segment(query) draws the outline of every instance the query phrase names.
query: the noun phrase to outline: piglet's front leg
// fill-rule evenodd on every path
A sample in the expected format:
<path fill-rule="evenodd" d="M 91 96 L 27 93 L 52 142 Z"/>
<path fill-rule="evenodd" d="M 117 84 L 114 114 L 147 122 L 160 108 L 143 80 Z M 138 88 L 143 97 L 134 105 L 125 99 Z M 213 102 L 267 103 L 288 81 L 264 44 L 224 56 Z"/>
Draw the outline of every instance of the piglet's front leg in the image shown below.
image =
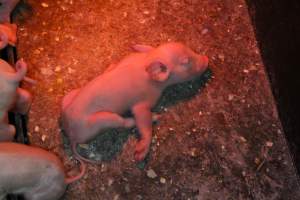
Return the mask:
<path fill-rule="evenodd" d="M 151 111 L 151 107 L 147 102 L 143 102 L 138 104 L 133 107 L 132 112 L 134 115 L 137 127 L 141 136 L 139 141 L 137 142 L 135 150 L 135 160 L 138 161 L 142 161 L 146 156 L 149 151 L 150 146 L 152 137 L 152 121 L 153 119 Z"/>

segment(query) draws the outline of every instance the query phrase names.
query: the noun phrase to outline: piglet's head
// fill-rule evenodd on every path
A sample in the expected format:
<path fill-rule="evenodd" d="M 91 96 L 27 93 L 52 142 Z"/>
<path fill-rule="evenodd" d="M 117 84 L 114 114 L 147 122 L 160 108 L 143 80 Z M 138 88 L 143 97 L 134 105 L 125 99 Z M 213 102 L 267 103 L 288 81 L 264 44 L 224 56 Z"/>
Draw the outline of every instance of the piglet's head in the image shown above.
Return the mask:
<path fill-rule="evenodd" d="M 166 86 L 191 80 L 200 75 L 207 69 L 208 65 L 208 57 L 203 55 L 199 55 L 187 47 L 180 43 L 167 43 L 162 45 L 157 48 L 153 48 L 146 46 L 141 50 L 148 53 L 147 59 L 148 63 L 146 67 L 146 71 L 148 72 L 150 78 L 155 81 L 163 83 Z"/>

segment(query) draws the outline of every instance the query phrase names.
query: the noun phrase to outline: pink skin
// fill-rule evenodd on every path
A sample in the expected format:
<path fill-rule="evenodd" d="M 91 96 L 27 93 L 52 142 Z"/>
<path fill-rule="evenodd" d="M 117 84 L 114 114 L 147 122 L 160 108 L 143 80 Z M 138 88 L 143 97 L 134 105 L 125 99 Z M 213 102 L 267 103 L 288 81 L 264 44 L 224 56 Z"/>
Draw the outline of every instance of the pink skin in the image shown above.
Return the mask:
<path fill-rule="evenodd" d="M 17 41 L 17 35 L 16 37 L 17 31 L 17 26 L 14 24 L 4 23 L 6 24 L 0 24 L 0 49 L 4 48 L 8 42 L 11 46 L 15 46 Z"/>
<path fill-rule="evenodd" d="M 1 29 L 0 27 L 0 49 L 4 49 L 7 45 L 8 43 L 8 37 L 6 33 L 2 30 Z"/>
<path fill-rule="evenodd" d="M 17 4 L 18 4 L 19 0 L 0 0 L 1 5 L 0 8 L 0 49 L 4 48 L 8 42 L 11 46 L 15 46 L 17 41 L 17 35 L 16 37 L 17 32 L 17 28 L 16 24 L 11 24 L 10 21 L 10 17 L 11 13 Z M 3 35 L 5 35 L 5 39 L 4 37 Z"/>
<path fill-rule="evenodd" d="M 19 2 L 19 0 L 0 0 L 0 5 L 1 3 L 0 10 L 0 23 L 10 23 L 10 16 L 12 12 L 16 6 Z"/>
<path fill-rule="evenodd" d="M 0 200 L 4 200 L 7 194 L 23 194 L 26 200 L 58 200 L 63 195 L 68 184 L 72 183 L 80 179 L 84 174 L 86 172 L 83 164 L 81 171 L 77 176 L 66 178 L 63 165 L 57 156 L 43 149 L 15 143 L 9 143 L 5 142 L 0 144 L 0 161 L 1 165 L 0 176 Z"/>
<path fill-rule="evenodd" d="M 6 62 L 0 59 L 0 92 L 1 96 L 0 101 L 0 141 L 12 141 L 14 137 L 15 133 L 15 129 L 13 125 L 8 124 L 8 120 L 7 115 L 8 111 L 12 111 L 16 113 L 25 114 L 29 111 L 31 105 L 32 99 L 31 94 L 27 91 L 23 89 L 18 87 L 20 82 L 25 79 L 25 73 L 26 75 L 27 69 L 27 65 L 23 60 L 19 60 L 16 64 L 16 71 Z M 34 81 L 30 79 L 31 83 Z"/>
<path fill-rule="evenodd" d="M 62 124 L 65 131 L 71 142 L 73 152 L 77 158 L 90 162 L 93 162 L 79 155 L 76 150 L 77 143 L 85 143 L 96 137 L 98 133 L 105 129 L 122 127 L 129 128 L 137 126 L 141 137 L 136 145 L 135 152 L 135 159 L 139 161 L 143 160 L 149 151 L 152 135 L 152 122 L 155 115 L 151 111 L 165 88 L 174 84 L 190 80 L 202 74 L 208 68 L 208 57 L 197 54 L 180 43 L 167 43 L 155 48 L 143 45 L 137 45 L 133 47 L 137 52 L 130 55 L 117 64 L 112 65 L 101 75 L 90 82 L 85 86 L 79 89 L 72 91 L 64 97 L 62 105 Z M 121 116 L 127 111 L 131 111 L 134 117 L 132 118 L 125 118 Z"/>

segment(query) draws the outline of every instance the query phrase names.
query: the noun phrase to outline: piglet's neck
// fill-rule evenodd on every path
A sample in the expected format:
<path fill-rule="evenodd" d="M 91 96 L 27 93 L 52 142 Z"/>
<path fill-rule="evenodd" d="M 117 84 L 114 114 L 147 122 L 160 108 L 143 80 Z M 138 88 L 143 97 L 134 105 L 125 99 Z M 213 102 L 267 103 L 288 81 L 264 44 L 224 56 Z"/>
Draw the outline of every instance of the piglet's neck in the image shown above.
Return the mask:
<path fill-rule="evenodd" d="M 169 85 L 164 82 L 161 82 L 153 80 L 149 78 L 148 81 L 149 84 L 150 82 L 151 88 L 152 88 L 156 90 L 156 91 L 163 92 L 163 90 L 165 90 Z"/>

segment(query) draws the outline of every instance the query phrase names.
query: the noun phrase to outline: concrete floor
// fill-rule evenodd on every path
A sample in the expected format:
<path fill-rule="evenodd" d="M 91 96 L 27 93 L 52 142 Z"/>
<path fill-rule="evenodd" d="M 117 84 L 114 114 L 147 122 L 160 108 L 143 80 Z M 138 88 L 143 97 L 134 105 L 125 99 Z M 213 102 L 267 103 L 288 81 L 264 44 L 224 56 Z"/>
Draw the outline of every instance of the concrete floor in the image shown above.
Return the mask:
<path fill-rule="evenodd" d="M 19 56 L 25 59 L 29 66 L 29 75 L 39 81 L 38 85 L 30 89 L 34 95 L 34 102 L 30 113 L 29 130 L 32 145 L 40 146 L 57 154 L 64 162 L 69 174 L 76 173 L 77 163 L 71 156 L 67 141 L 62 136 L 58 123 L 61 100 L 68 91 L 83 85 L 96 76 L 101 74 L 110 63 L 116 62 L 129 53 L 131 44 L 141 43 L 155 46 L 167 41 L 181 41 L 196 51 L 208 55 L 212 73 L 195 82 L 170 89 L 164 96 L 156 109 L 163 115 L 159 124 L 154 126 L 154 138 L 150 157 L 145 166 L 137 165 L 133 160 L 135 137 L 135 130 L 129 131 L 120 130 L 107 133 L 99 137 L 88 146 L 82 145 L 80 150 L 82 154 L 104 160 L 102 165 L 89 165 L 87 173 L 83 179 L 69 186 L 63 199 L 202 199 L 300 199 L 299 187 L 272 95 L 248 14 L 246 4 L 243 0 L 226 0 L 222 1 L 210 0 L 148 0 L 112 0 L 108 1 L 94 0 L 65 0 L 57 1 L 45 0 L 41 1 L 27 0 L 28 4 L 32 6 L 32 15 L 23 20 L 17 18 L 19 42 L 17 46 Z M 157 177 L 149 176 L 154 171 Z"/>

